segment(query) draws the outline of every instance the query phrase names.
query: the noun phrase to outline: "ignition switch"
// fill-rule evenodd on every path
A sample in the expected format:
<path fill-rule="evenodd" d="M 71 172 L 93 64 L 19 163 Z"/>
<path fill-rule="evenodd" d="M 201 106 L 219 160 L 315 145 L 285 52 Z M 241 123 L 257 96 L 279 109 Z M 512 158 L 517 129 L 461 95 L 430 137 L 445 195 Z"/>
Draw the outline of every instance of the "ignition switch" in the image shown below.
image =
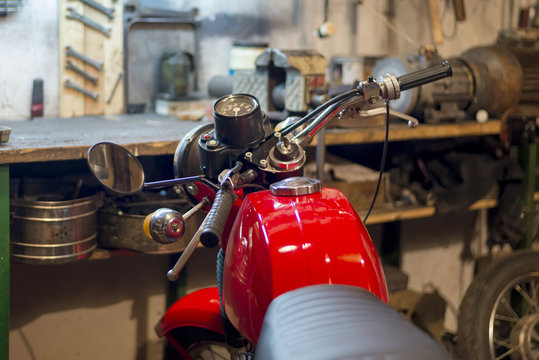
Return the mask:
<path fill-rule="evenodd" d="M 291 142 L 285 137 L 280 137 L 280 139 L 275 145 L 270 152 L 269 158 L 271 166 L 279 170 L 294 170 L 300 167 L 304 164 L 305 160 L 305 155 L 303 150 L 298 144 Z M 276 133 L 276 136 L 280 136 L 280 134 Z"/>

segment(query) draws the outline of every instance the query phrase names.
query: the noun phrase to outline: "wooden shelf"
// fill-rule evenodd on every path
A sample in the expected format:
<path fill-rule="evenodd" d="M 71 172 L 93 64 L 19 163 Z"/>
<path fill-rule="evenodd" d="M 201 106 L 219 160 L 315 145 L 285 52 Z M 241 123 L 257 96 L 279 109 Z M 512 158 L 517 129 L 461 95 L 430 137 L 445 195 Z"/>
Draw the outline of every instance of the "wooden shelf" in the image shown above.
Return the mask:
<path fill-rule="evenodd" d="M 436 208 L 433 206 L 414 206 L 403 208 L 397 208 L 387 206 L 389 207 L 374 208 L 369 216 L 367 220 L 367 225 L 377 224 L 395 221 L 414 219 L 429 217 L 434 216 L 436 212 Z M 493 208 L 497 206 L 497 199 L 482 199 L 469 206 L 469 210 L 476 210 Z M 367 209 L 356 209 L 361 218 L 363 217 Z M 539 199 L 539 193 L 536 193 L 537 198 Z"/>
<path fill-rule="evenodd" d="M 417 128 L 413 129 L 409 128 L 406 124 L 390 124 L 389 141 L 419 140 L 456 137 L 474 136 L 495 135 L 500 133 L 500 120 L 490 120 L 482 124 L 473 121 L 457 123 L 429 124 L 420 124 Z M 327 146 L 334 145 L 372 143 L 384 141 L 385 135 L 385 127 L 370 127 L 368 128 L 342 129 L 327 129 L 325 136 L 325 142 Z M 312 142 L 312 146 L 316 144 L 316 139 Z"/>

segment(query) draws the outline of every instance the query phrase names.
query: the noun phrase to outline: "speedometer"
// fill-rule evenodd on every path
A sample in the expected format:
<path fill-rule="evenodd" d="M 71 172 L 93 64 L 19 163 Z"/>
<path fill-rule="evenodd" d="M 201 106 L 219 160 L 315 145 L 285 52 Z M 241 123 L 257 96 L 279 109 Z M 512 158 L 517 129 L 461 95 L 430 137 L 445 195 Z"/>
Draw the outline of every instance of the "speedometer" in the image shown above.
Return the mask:
<path fill-rule="evenodd" d="M 249 114 L 253 112 L 258 106 L 257 101 L 252 97 L 248 95 L 240 94 L 235 94 L 223 98 L 218 101 L 215 105 L 214 109 L 217 114 L 228 117 L 235 117 L 244 116 Z"/>
<path fill-rule="evenodd" d="M 217 140 L 221 143 L 230 146 L 249 146 L 258 141 L 265 136 L 264 123 L 264 117 L 262 113 L 257 99 L 251 95 L 245 94 L 231 94 L 218 99 L 214 105 L 214 120 Z"/>

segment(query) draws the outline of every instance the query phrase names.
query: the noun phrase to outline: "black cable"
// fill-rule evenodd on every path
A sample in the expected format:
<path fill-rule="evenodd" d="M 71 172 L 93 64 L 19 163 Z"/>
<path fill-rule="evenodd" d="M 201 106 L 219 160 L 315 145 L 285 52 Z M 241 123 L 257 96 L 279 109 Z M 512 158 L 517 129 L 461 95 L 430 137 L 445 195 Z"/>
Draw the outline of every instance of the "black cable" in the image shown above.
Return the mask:
<path fill-rule="evenodd" d="M 384 141 L 382 157 L 381 162 L 379 176 L 376 187 L 374 195 L 372 201 L 366 214 L 363 219 L 363 223 L 365 224 L 374 206 L 379 190 L 384 170 L 386 161 L 388 144 L 389 126 L 389 113 L 390 111 L 389 106 L 389 102 L 390 101 L 386 100 L 386 110 L 385 137 Z"/>
<path fill-rule="evenodd" d="M 235 187 L 237 190 L 245 188 L 255 188 L 261 190 L 267 190 L 264 186 L 256 184 L 246 184 Z"/>

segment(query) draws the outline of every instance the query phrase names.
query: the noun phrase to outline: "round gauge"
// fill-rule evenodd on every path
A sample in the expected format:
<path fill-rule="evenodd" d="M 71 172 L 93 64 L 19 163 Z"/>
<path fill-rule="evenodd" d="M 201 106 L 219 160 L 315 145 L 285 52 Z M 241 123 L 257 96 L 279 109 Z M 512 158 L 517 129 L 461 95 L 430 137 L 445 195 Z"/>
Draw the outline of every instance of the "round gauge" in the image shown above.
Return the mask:
<path fill-rule="evenodd" d="M 251 113 L 258 107 L 258 103 L 254 97 L 248 95 L 242 94 L 235 94 L 233 95 L 225 96 L 217 101 L 214 107 L 215 112 L 219 115 L 229 117 L 237 117 L 247 115 Z"/>
<path fill-rule="evenodd" d="M 232 94 L 223 97 L 217 100 L 214 106 L 214 116 L 216 139 L 220 144 L 234 147 L 243 146 L 249 146 L 255 143 L 265 136 L 264 122 L 265 118 L 261 111 L 258 100 L 253 96 L 246 94 Z"/>

